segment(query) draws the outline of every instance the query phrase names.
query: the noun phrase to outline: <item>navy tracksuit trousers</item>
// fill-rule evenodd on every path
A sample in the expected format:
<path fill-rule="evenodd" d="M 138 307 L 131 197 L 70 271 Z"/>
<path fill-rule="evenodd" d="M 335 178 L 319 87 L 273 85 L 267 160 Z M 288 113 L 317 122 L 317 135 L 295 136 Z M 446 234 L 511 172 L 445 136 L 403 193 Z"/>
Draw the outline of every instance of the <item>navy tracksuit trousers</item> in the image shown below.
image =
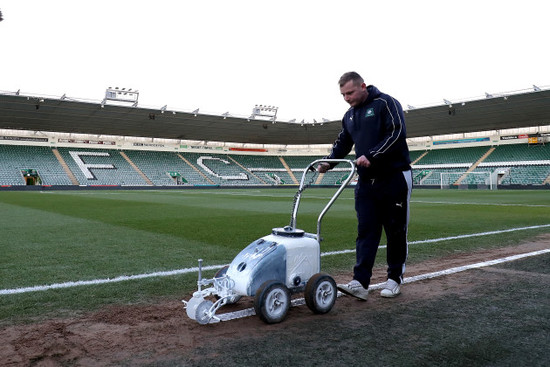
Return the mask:
<path fill-rule="evenodd" d="M 412 186 L 412 174 L 409 170 L 402 172 L 398 171 L 391 175 L 382 178 L 372 179 L 360 179 L 355 189 L 355 205 L 358 221 L 358 235 L 356 241 L 356 264 L 354 268 L 354 279 L 358 280 L 367 289 L 372 275 L 372 270 L 383 229 L 386 235 L 387 243 L 387 252 L 388 278 L 395 280 L 399 285 L 402 281 L 405 270 L 405 263 L 408 255 L 407 232 L 409 217 L 409 205 Z"/>

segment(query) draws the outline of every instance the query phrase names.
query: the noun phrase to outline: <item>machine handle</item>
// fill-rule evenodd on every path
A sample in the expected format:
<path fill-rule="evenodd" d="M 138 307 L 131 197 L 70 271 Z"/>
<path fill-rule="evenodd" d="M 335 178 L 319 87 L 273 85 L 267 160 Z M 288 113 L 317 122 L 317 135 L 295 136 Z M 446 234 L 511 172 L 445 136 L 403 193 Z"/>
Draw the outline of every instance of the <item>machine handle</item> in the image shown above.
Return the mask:
<path fill-rule="evenodd" d="M 356 170 L 356 161 L 347 159 L 319 159 L 310 163 L 305 169 L 302 176 L 294 206 L 290 225 L 294 231 L 296 228 L 296 220 L 297 214 L 302 192 L 304 191 L 307 172 L 311 170 L 315 171 L 315 165 L 316 165 L 322 162 L 331 163 L 346 163 L 350 164 L 350 173 L 346 179 L 342 183 L 338 189 L 319 215 L 317 225 L 317 239 L 319 243 L 321 240 L 320 234 L 321 230 L 321 220 L 344 189 L 352 179 Z"/>

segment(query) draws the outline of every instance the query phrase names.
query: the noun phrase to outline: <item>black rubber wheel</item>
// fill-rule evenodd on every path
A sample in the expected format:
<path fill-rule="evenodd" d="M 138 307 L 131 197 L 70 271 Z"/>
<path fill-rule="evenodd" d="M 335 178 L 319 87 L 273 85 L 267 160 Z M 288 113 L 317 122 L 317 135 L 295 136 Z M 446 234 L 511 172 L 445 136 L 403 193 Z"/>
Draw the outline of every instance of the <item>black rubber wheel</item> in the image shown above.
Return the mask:
<path fill-rule="evenodd" d="M 306 303 L 310 310 L 317 314 L 323 314 L 329 312 L 334 305 L 337 297 L 337 291 L 336 284 L 333 278 L 327 274 L 323 273 L 317 273 L 310 278 L 306 285 L 304 296 Z"/>
<path fill-rule="evenodd" d="M 290 292 L 284 284 L 278 281 L 272 280 L 265 282 L 258 290 L 255 295 L 254 304 L 255 311 L 261 320 L 269 324 L 278 323 L 284 320 L 288 312 L 291 303 Z"/>

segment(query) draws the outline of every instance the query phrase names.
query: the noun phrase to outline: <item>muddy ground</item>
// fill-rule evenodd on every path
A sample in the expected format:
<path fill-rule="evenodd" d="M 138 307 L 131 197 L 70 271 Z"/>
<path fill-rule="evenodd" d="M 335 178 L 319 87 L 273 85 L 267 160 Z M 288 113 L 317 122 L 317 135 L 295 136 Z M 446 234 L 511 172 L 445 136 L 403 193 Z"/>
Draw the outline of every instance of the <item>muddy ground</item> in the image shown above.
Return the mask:
<path fill-rule="evenodd" d="M 0 365 L 5 366 L 104 366 L 177 365 L 173 362 L 165 364 L 161 361 L 190 360 L 200 362 L 201 356 L 194 353 L 195 349 L 210 345 L 220 345 L 241 338 L 248 338 L 282 330 L 289 325 L 298 323 L 305 333 L 312 318 L 349 319 L 360 316 L 356 309 L 368 307 L 374 310 L 386 306 L 389 301 L 403 304 L 414 301 L 428 294 L 433 297 L 442 292 L 468 293 L 470 284 L 460 277 L 445 276 L 434 279 L 406 284 L 401 295 L 393 300 L 382 299 L 376 291 L 372 292 L 368 301 L 364 302 L 345 296 L 338 299 L 334 308 L 327 315 L 315 315 L 305 306 L 292 307 L 284 323 L 273 325 L 266 325 L 255 316 L 209 325 L 200 325 L 188 318 L 179 299 L 155 305 L 115 305 L 80 317 L 47 320 L 35 324 L 10 326 L 0 329 Z M 459 255 L 408 266 L 406 275 L 411 276 L 528 252 L 550 248 L 550 233 L 539 237 L 534 241 L 516 246 L 482 251 Z M 244 300 L 235 305 L 228 306 L 219 313 L 252 307 L 251 300 Z M 384 281 L 384 269 L 377 267 L 372 284 Z M 350 274 L 335 275 L 336 282 L 348 282 Z"/>

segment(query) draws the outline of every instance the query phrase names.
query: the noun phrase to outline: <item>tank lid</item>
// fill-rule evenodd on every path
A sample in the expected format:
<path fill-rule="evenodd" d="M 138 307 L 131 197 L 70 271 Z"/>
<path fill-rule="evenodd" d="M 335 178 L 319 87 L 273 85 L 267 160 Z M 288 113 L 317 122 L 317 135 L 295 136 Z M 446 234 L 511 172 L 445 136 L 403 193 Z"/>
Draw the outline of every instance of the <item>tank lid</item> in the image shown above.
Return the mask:
<path fill-rule="evenodd" d="M 272 230 L 272 234 L 287 237 L 303 237 L 304 235 L 304 231 L 300 229 L 294 229 L 290 226 L 286 226 L 282 228 L 273 228 Z"/>

